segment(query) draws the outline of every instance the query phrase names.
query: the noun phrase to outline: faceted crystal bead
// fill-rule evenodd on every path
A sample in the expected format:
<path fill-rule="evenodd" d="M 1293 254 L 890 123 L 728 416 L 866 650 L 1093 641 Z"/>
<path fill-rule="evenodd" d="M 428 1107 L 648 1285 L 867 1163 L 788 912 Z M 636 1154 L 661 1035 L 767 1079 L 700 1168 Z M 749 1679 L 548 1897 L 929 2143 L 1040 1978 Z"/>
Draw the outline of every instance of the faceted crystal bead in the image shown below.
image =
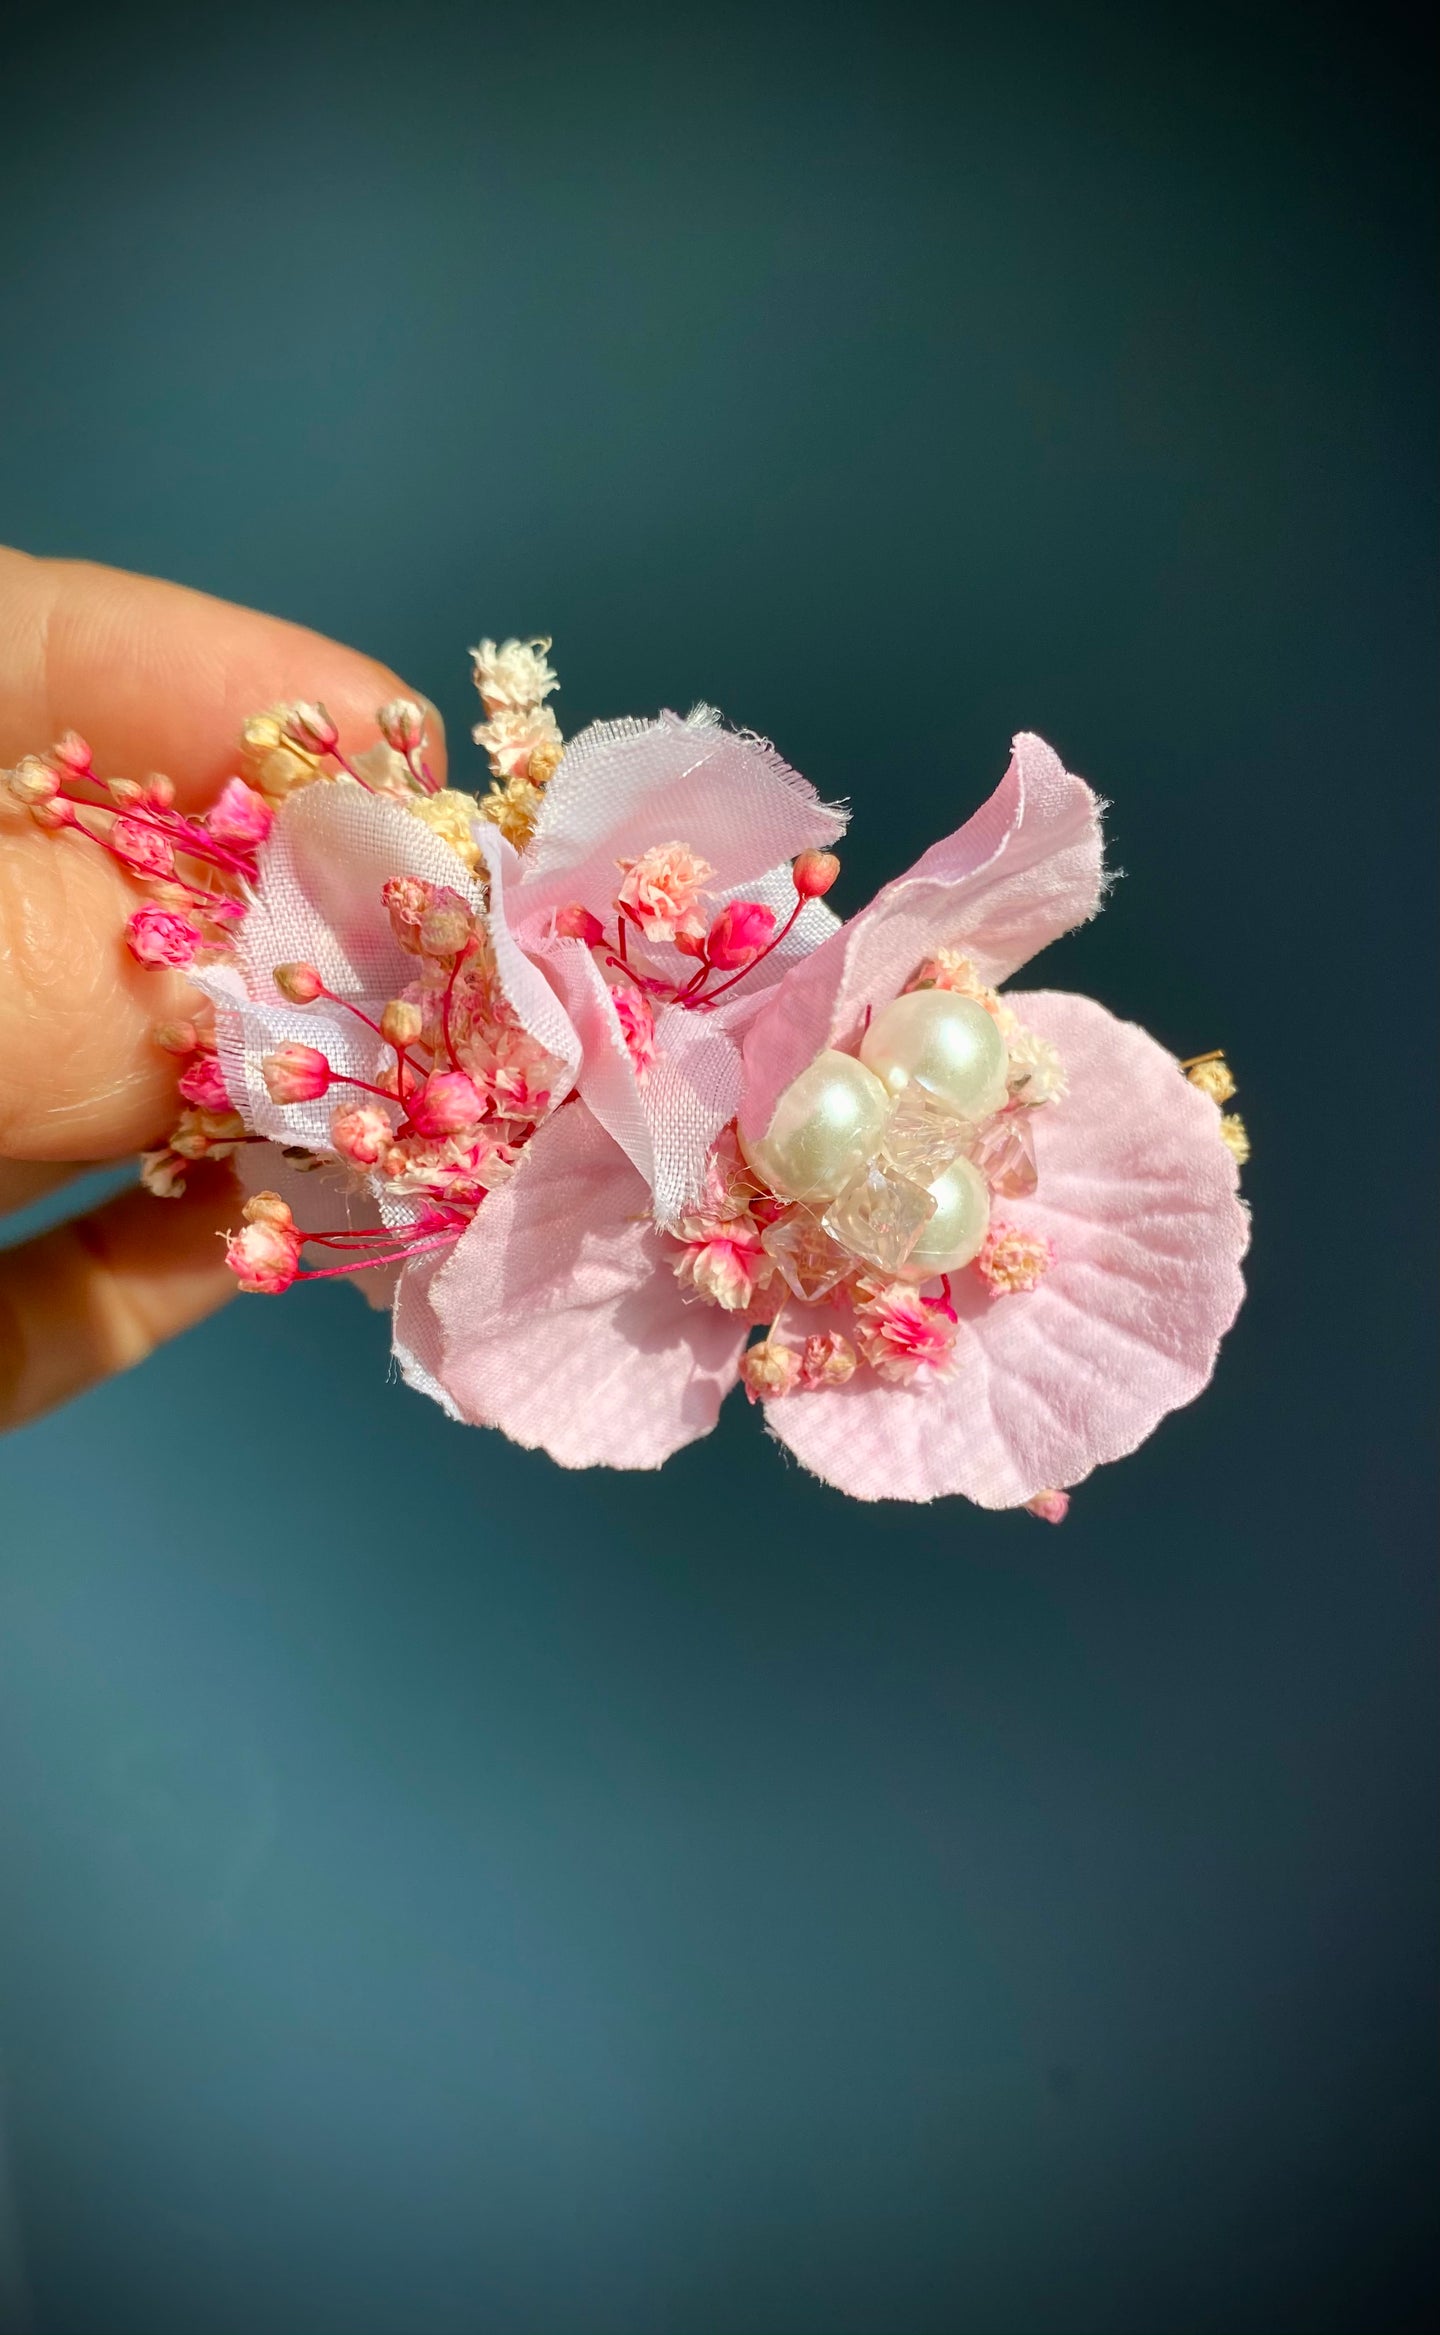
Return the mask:
<path fill-rule="evenodd" d="M 948 1110 L 916 1081 L 909 1082 L 898 1095 L 886 1131 L 883 1149 L 884 1161 L 905 1178 L 925 1187 L 967 1149 L 977 1133 L 977 1126 Z"/>
<path fill-rule="evenodd" d="M 983 1124 L 969 1149 L 969 1157 L 986 1179 L 993 1192 L 1004 1197 L 1025 1197 L 1036 1190 L 1037 1172 L 1030 1110 L 1020 1107 L 1002 1111 Z"/>
<path fill-rule="evenodd" d="M 855 1255 L 887 1274 L 898 1274 L 937 1207 L 930 1192 L 878 1162 L 870 1165 L 830 1207 L 824 1218 L 825 1229 Z"/>
<path fill-rule="evenodd" d="M 775 1264 L 793 1295 L 803 1303 L 815 1303 L 828 1295 L 853 1268 L 854 1258 L 828 1236 L 817 1217 L 806 1208 L 796 1207 L 768 1226 L 762 1234 L 762 1246 Z"/>

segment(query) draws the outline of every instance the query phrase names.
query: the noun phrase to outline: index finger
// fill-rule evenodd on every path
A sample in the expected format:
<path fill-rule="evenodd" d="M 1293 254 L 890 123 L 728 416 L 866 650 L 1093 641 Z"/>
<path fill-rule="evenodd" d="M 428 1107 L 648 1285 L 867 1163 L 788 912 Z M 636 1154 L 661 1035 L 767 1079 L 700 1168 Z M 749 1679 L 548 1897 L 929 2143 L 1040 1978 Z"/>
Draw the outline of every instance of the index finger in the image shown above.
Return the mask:
<path fill-rule="evenodd" d="M 87 737 L 102 775 L 140 777 L 159 769 L 175 781 L 181 802 L 201 806 L 236 769 L 239 731 L 246 716 L 288 698 L 322 700 L 345 736 L 373 738 L 376 707 L 408 690 L 394 673 L 372 659 L 301 628 L 168 584 L 82 563 L 52 562 L 0 550 L 0 763 L 14 762 L 73 728 Z M 144 971 L 129 958 L 121 934 L 138 896 L 110 858 L 74 834 L 44 834 L 21 814 L 0 819 L 0 1157 L 99 1161 L 156 1144 L 176 1118 L 175 1066 L 149 1039 L 153 1022 L 186 1010 L 175 978 Z M 436 724 L 431 766 L 443 771 L 443 740 Z"/>
<path fill-rule="evenodd" d="M 386 700 L 411 691 L 384 664 L 297 625 L 173 584 L 83 562 L 41 559 L 0 547 L 0 766 L 44 749 L 69 728 L 86 737 L 102 775 L 140 777 L 159 770 L 174 780 L 181 808 L 202 806 L 236 770 L 240 728 L 247 717 L 275 703 L 299 699 L 324 702 L 342 736 L 373 735 L 374 710 Z M 436 718 L 434 767 L 443 767 L 443 741 Z"/>

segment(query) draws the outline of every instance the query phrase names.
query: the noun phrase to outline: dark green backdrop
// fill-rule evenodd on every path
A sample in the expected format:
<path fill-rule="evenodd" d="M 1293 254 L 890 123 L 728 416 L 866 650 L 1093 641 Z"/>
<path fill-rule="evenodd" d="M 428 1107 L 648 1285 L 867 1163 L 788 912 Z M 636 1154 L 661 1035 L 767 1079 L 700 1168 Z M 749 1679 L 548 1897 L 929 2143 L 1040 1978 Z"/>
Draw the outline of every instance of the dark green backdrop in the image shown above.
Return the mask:
<path fill-rule="evenodd" d="M 1425 2321 L 1435 2128 L 1428 1272 L 1435 1039 L 1428 1017 L 1433 476 L 1423 58 L 1388 9 L 322 7 L 10 9 L 0 73 L 0 534 L 167 574 L 354 638 L 436 696 L 466 765 L 466 645 L 483 631 L 553 630 L 567 722 L 712 698 L 856 808 L 841 905 L 855 906 L 990 788 L 1015 727 L 1039 727 L 1111 800 L 1121 884 L 1106 915 L 1045 965 L 1185 1051 L 1228 1046 L 1255 1139 L 1253 1293 L 1209 1397 L 1080 1493 L 1063 1532 L 965 1507 L 855 1509 L 783 1464 L 742 1406 L 659 1478 L 568 1477 L 386 1385 L 385 1328 L 342 1289 L 239 1304 L 196 1337 L 0 1451 L 0 2038 L 9 2173 L 0 2250 L 9 2327 L 73 2335 L 1371 2335 Z"/>

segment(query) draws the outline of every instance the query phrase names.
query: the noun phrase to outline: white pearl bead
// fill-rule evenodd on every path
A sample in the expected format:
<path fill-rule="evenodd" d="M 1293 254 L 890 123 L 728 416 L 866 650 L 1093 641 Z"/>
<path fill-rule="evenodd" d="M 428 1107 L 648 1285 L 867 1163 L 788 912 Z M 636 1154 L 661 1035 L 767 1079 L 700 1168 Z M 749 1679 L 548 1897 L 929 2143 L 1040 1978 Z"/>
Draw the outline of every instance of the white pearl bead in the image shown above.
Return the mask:
<path fill-rule="evenodd" d="M 995 1018 L 975 999 L 932 988 L 901 995 L 874 1017 L 861 1043 L 860 1058 L 894 1095 L 913 1079 L 959 1115 L 977 1120 L 1000 1108 L 1006 1100 L 1007 1052 Z"/>
<path fill-rule="evenodd" d="M 972 1260 L 984 1242 L 989 1225 L 990 1193 L 984 1178 L 970 1160 L 960 1156 L 926 1186 L 937 1203 L 935 1214 L 926 1224 L 902 1271 L 904 1279 L 917 1281 L 955 1271 Z"/>
<path fill-rule="evenodd" d="M 835 1198 L 879 1151 L 891 1108 L 889 1095 L 876 1077 L 851 1056 L 826 1049 L 782 1093 L 763 1141 L 744 1144 L 745 1156 L 775 1192 L 795 1201 Z"/>

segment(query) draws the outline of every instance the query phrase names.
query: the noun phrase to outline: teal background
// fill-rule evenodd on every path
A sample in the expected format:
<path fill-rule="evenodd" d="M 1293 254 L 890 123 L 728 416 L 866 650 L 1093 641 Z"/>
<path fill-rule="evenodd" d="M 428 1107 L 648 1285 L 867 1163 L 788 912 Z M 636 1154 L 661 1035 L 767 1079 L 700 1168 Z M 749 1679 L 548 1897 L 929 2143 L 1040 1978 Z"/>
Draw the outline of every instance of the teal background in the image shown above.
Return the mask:
<path fill-rule="evenodd" d="M 57 2335 L 1382 2335 L 1431 2323 L 1435 2149 L 1431 1242 L 1434 449 L 1425 57 L 1398 12 L 1324 9 L 321 7 L 10 9 L 0 167 L 0 533 L 22 546 L 156 571 L 305 620 L 380 653 L 445 708 L 457 769 L 472 772 L 465 648 L 484 631 L 553 631 L 565 722 L 710 698 L 855 807 L 840 904 L 853 908 L 989 790 L 1016 727 L 1037 727 L 1109 797 L 1121 882 L 1102 921 L 1057 947 L 1040 977 L 1091 991 L 1181 1052 L 1228 1047 L 1255 1142 L 1252 1294 L 1208 1397 L 1078 1494 L 1063 1532 L 962 1506 L 853 1508 L 785 1463 L 741 1405 L 659 1477 L 568 1476 L 387 1386 L 385 1327 L 343 1289 L 249 1303 L 0 1450 L 0 2326 Z"/>

